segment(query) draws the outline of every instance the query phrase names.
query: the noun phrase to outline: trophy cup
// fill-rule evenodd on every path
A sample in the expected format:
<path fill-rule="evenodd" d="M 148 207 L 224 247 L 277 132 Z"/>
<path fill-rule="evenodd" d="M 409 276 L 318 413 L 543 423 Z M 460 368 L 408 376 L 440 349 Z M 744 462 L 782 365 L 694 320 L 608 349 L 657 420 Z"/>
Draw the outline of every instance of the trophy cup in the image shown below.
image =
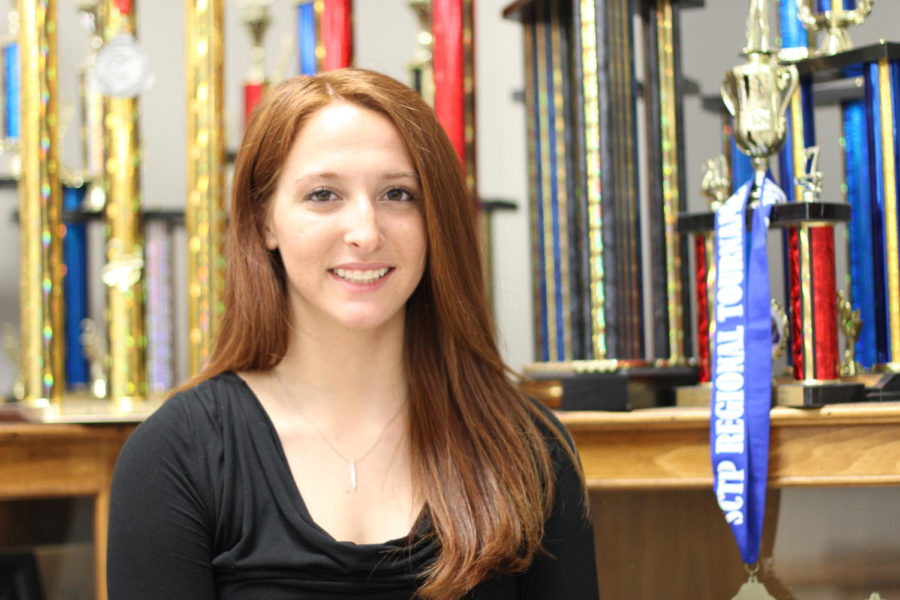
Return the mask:
<path fill-rule="evenodd" d="M 246 126 L 253 111 L 265 92 L 268 84 L 265 68 L 265 49 L 263 44 L 266 32 L 271 22 L 269 10 L 272 0 L 250 0 L 244 4 L 242 15 L 242 21 L 249 31 L 252 43 L 250 54 L 251 64 L 250 70 L 245 78 L 244 89 L 244 125 Z"/>
<path fill-rule="evenodd" d="M 756 202 L 768 169 L 769 157 L 781 148 L 787 135 L 786 109 L 798 85 L 799 77 L 796 67 L 788 65 L 780 65 L 769 45 L 769 32 L 767 0 L 753 0 L 747 26 L 747 46 L 743 52 L 749 62 L 727 71 L 721 87 L 722 98 L 728 111 L 734 119 L 733 130 L 734 139 L 741 150 L 751 158 L 754 171 L 754 183 L 751 195 L 751 206 Z"/>
<path fill-rule="evenodd" d="M 846 27 L 862 24 L 872 11 L 874 0 L 851 0 L 849 4 L 855 4 L 855 8 L 846 8 L 847 0 L 830 0 L 831 9 L 815 12 L 816 0 L 797 0 L 797 17 L 807 29 L 814 32 L 825 30 L 825 36 L 817 52 L 818 55 L 832 55 L 851 50 L 853 46 Z"/>

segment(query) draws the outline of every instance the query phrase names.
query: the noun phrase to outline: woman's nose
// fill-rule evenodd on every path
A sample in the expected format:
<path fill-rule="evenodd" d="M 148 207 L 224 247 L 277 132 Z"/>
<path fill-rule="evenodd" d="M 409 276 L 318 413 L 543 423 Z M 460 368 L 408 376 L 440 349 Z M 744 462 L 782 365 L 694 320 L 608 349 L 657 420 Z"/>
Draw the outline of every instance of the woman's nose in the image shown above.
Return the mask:
<path fill-rule="evenodd" d="M 354 246 L 365 252 L 371 252 L 379 249 L 385 239 L 378 221 L 378 216 L 374 202 L 367 198 L 360 198 L 351 203 L 348 209 L 346 228 L 344 239 L 347 244 Z"/>

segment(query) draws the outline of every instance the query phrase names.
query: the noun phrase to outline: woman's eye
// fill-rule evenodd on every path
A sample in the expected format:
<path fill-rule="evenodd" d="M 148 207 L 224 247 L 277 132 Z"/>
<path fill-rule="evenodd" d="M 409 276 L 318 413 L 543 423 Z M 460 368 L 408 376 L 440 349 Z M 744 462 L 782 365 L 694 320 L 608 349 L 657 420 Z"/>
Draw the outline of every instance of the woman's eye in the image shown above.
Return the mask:
<path fill-rule="evenodd" d="M 414 200 L 414 196 L 410 192 L 405 189 L 401 188 L 391 188 L 385 195 L 386 198 L 391 201 L 397 201 L 401 202 L 410 201 Z"/>
<path fill-rule="evenodd" d="M 321 188 L 323 189 L 317 189 L 312 191 L 307 194 L 306 199 L 313 202 L 327 202 L 334 199 L 336 197 L 334 193 L 327 189 Z"/>

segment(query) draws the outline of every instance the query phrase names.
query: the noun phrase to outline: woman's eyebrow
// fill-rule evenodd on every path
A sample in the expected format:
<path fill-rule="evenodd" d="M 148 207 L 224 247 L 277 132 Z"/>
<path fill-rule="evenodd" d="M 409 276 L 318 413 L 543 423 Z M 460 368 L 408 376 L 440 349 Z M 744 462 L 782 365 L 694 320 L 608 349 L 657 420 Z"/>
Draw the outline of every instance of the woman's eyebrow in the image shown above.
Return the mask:
<path fill-rule="evenodd" d="M 389 179 L 408 178 L 419 180 L 419 176 L 413 172 L 393 172 L 385 174 L 385 178 Z"/>

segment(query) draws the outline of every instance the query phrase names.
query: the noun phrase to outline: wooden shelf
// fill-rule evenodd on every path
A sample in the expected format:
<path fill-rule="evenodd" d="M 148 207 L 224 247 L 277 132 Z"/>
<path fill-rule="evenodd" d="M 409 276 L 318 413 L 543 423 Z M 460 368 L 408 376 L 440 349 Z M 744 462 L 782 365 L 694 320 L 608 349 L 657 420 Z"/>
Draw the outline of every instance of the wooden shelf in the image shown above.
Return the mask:
<path fill-rule="evenodd" d="M 596 490 L 708 489 L 712 484 L 709 449 L 709 410 L 704 408 L 659 408 L 622 413 L 579 411 L 557 413 L 576 441 L 589 487 Z M 769 476 L 771 487 L 900 485 L 900 403 L 861 403 L 831 406 L 815 409 L 773 408 Z"/>

